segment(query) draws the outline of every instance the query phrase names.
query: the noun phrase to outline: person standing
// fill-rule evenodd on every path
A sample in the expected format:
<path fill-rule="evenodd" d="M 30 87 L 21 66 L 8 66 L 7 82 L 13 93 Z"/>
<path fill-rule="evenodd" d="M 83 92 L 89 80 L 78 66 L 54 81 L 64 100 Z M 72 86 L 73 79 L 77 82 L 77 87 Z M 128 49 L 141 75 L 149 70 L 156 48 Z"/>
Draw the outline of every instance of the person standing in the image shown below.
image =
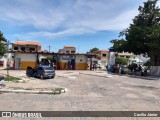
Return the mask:
<path fill-rule="evenodd" d="M 121 74 L 124 74 L 124 68 L 125 68 L 123 64 L 121 66 Z"/>

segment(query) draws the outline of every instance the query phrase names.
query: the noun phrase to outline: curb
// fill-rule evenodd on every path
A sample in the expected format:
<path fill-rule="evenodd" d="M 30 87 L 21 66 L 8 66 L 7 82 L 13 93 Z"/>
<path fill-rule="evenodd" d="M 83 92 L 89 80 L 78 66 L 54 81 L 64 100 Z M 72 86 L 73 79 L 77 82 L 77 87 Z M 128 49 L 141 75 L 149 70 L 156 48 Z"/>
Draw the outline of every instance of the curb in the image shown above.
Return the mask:
<path fill-rule="evenodd" d="M 28 90 L 18 90 L 4 89 L 0 89 L 0 92 L 7 93 L 21 93 L 34 94 L 59 94 L 64 93 L 68 90 L 66 89 L 64 89 L 60 91 L 42 91 Z"/>
<path fill-rule="evenodd" d="M 81 74 L 94 76 L 107 78 L 111 78 L 113 76 L 104 76 L 91 74 L 82 73 L 78 73 Z"/>
<path fill-rule="evenodd" d="M 110 73 L 108 73 L 112 75 L 123 76 L 135 78 L 138 78 L 150 80 L 160 80 L 160 77 L 151 77 L 147 76 L 149 77 L 139 76 L 126 74 L 120 74 Z"/>

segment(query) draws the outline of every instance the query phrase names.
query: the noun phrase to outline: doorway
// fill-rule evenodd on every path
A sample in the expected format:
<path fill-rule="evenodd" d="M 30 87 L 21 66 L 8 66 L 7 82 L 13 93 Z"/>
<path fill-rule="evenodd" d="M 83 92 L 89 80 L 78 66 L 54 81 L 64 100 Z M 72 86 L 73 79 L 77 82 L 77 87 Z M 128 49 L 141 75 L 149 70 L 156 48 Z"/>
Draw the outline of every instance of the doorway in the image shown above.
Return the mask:
<path fill-rule="evenodd" d="M 21 66 L 21 58 L 16 58 L 15 65 L 16 70 L 20 70 Z"/>
<path fill-rule="evenodd" d="M 71 69 L 74 70 L 75 70 L 75 59 L 71 59 Z"/>

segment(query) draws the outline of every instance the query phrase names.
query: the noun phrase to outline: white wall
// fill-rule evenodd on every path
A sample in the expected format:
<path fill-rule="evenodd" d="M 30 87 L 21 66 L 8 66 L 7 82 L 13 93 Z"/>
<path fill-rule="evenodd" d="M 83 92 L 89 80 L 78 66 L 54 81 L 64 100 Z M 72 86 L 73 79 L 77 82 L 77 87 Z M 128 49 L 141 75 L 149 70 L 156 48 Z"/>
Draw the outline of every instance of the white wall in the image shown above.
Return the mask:
<path fill-rule="evenodd" d="M 81 63 L 87 63 L 87 61 L 88 61 L 86 56 L 82 55 L 76 55 L 76 62 Z M 80 61 L 81 60 L 83 61 Z"/>
<path fill-rule="evenodd" d="M 141 60 L 141 62 L 142 60 L 144 64 L 145 63 L 151 58 L 147 57 L 143 57 L 143 55 L 140 55 L 136 56 L 136 58 Z"/>
<path fill-rule="evenodd" d="M 59 60 L 57 61 L 62 62 L 66 62 L 70 61 L 70 56 L 68 55 L 60 55 L 59 58 Z"/>
<path fill-rule="evenodd" d="M 160 76 L 160 66 L 152 66 L 151 69 L 150 73 L 151 75 Z"/>
<path fill-rule="evenodd" d="M 21 61 L 26 61 L 35 62 L 36 60 L 36 54 L 30 54 L 20 53 L 16 53 L 16 58 L 21 58 Z"/>
<path fill-rule="evenodd" d="M 4 61 L 3 67 L 7 67 L 7 57 L 10 64 L 12 61 L 12 54 L 10 52 L 9 54 L 5 54 L 4 56 L 0 58 L 1 61 Z"/>

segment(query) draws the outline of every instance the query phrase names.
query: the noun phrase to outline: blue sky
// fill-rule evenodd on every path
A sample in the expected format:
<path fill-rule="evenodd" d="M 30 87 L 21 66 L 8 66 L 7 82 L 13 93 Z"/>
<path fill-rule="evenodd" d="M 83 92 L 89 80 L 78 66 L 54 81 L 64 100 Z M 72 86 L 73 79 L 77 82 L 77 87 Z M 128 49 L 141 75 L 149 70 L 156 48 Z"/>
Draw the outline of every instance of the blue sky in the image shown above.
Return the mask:
<path fill-rule="evenodd" d="M 12 42 L 16 41 L 17 39 L 22 40 L 26 40 L 39 41 L 42 45 L 42 49 L 48 49 L 49 44 L 51 47 L 51 51 L 57 52 L 59 48 L 63 48 L 64 45 L 75 46 L 79 52 L 85 52 L 89 51 L 92 47 L 97 47 L 100 49 L 107 49 L 112 46 L 109 41 L 118 37 L 120 31 L 128 27 L 134 17 L 134 16 L 138 14 L 138 6 L 143 4 L 144 0 L 83 0 L 25 0 L 0 0 L 0 29 L 4 34 L 5 37 Z"/>

